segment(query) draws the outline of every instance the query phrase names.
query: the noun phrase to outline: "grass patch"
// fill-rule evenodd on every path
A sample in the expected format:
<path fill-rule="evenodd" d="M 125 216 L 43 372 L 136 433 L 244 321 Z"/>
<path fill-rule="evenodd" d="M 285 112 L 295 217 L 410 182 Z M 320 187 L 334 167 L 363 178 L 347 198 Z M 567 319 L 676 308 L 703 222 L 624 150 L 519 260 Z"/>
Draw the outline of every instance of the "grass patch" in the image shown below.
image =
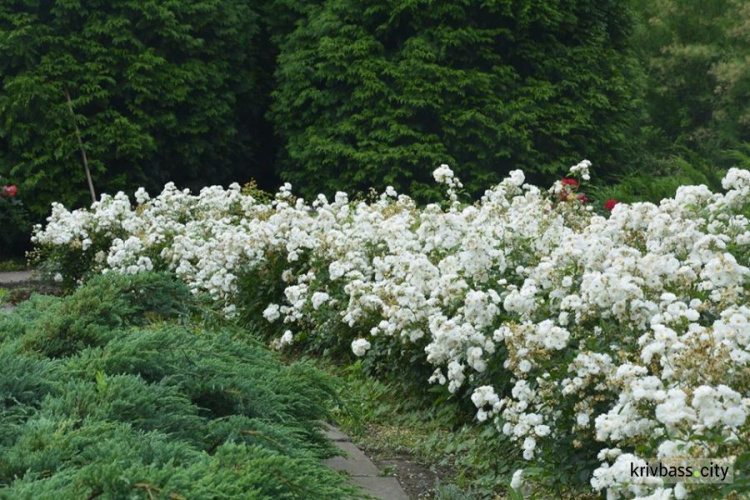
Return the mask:
<path fill-rule="evenodd" d="M 437 474 L 437 480 L 430 493 L 421 498 L 448 499 L 478 499 L 505 498 L 507 485 L 514 470 L 520 465 L 512 447 L 491 425 L 457 425 L 451 405 L 443 405 L 438 409 L 421 407 L 417 399 L 402 393 L 392 384 L 377 380 L 363 373 L 362 365 L 358 362 L 345 368 L 324 364 L 326 370 L 336 375 L 338 380 L 339 403 L 333 408 L 333 417 L 340 429 L 351 436 L 353 440 L 371 454 L 393 456 L 407 456 L 425 465 Z"/>
<path fill-rule="evenodd" d="M 479 425 L 475 422 L 466 422 L 454 404 L 444 404 L 437 408 L 425 404 L 423 399 L 405 393 L 403 384 L 383 382 L 366 374 L 360 361 L 345 367 L 334 365 L 327 361 L 320 361 L 319 365 L 336 377 L 339 400 L 333 411 L 334 420 L 338 427 L 371 456 L 407 456 L 434 471 L 436 476 L 434 483 L 419 499 L 449 500 L 531 500 L 557 497 L 563 500 L 593 500 L 600 497 L 588 488 L 563 488 L 551 495 L 549 491 L 533 492 L 524 496 L 508 488 L 513 472 L 520 468 L 533 468 L 534 464 L 521 459 L 515 446 L 491 424 Z"/>
<path fill-rule="evenodd" d="M 24 259 L 20 259 L 15 259 L 0 260 L 0 272 L 19 271 L 23 271 L 28 269 L 27 263 Z"/>

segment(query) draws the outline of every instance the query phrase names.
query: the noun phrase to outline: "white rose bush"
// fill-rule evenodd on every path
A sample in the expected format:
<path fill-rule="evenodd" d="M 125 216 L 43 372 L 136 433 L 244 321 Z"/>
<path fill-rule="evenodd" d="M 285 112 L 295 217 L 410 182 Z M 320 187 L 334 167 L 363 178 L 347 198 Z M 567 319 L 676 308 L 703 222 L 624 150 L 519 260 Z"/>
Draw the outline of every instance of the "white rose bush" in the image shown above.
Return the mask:
<path fill-rule="evenodd" d="M 548 190 L 529 185 L 517 170 L 473 204 L 459 202 L 461 183 L 445 164 L 435 171 L 435 179 L 447 187 L 446 202 L 422 207 L 390 188 L 370 201 L 353 201 L 340 192 L 330 201 L 322 194 L 309 203 L 295 196 L 287 184 L 270 200 L 236 186 L 205 188 L 195 195 L 169 184 L 153 199 L 140 189 L 133 203 L 126 195 L 104 196 L 89 209 L 70 211 L 56 203 L 46 227 L 37 227 L 33 242 L 49 270 L 71 284 L 93 273 L 171 270 L 197 293 L 206 293 L 227 316 L 260 325 L 274 347 L 305 349 L 362 358 L 374 373 L 397 373 L 435 398 L 436 404 L 458 404 L 470 407 L 476 424 L 495 426 L 498 439 L 509 440 L 527 465 L 507 479 L 516 491 L 552 490 L 572 484 L 611 498 L 718 498 L 746 494 L 750 403 L 750 309 L 747 298 L 750 281 L 750 172 L 732 168 L 723 180 L 724 192 L 714 193 L 704 186 L 685 186 L 660 203 L 607 204 L 611 211 L 597 210 L 579 191 L 579 181 L 589 181 L 589 162 L 584 161 Z M 630 463 L 677 456 L 734 459 L 734 484 L 664 484 L 660 479 L 630 477 Z"/>

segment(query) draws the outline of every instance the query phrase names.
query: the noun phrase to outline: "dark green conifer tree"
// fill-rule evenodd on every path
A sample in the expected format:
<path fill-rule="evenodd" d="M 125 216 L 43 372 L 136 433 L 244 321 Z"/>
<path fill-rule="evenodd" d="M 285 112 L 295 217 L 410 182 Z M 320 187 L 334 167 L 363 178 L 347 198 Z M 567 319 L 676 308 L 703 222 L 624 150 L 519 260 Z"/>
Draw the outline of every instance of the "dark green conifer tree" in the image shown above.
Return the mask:
<path fill-rule="evenodd" d="M 261 72 L 257 65 L 259 21 L 252 2 L 241 0 L 8 0 L 0 3 L 0 173 L 18 183 L 25 202 L 38 214 L 46 213 L 51 200 L 71 205 L 90 202 L 74 123 L 79 127 L 97 191 L 107 192 L 144 185 L 155 190 L 168 180 L 190 187 L 247 179 L 256 174 L 263 103 L 257 87 Z M 72 115 L 66 97 L 70 95 L 73 111 Z"/>
<path fill-rule="evenodd" d="M 631 20 L 624 2 L 612 0 L 539 1 L 525 0 L 441 2 L 425 0 L 331 0 L 309 8 L 281 43 L 277 72 L 278 83 L 271 115 L 284 146 L 280 163 L 282 174 L 308 196 L 318 190 L 352 190 L 392 185 L 420 196 L 432 189 L 431 171 L 443 162 L 451 165 L 472 192 L 485 188 L 515 167 L 545 176 L 556 175 L 585 156 L 603 168 L 615 167 L 631 114 L 635 84 L 630 76 L 634 61 L 627 49 Z"/>

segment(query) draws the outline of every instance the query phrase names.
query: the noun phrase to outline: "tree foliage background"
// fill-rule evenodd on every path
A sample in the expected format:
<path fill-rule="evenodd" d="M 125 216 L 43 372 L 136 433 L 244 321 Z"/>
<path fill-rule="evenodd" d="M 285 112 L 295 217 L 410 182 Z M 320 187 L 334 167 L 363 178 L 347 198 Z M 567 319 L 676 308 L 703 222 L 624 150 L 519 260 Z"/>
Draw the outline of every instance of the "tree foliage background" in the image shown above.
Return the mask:
<path fill-rule="evenodd" d="M 43 214 L 52 200 L 75 205 L 86 201 L 88 195 L 73 120 L 79 125 L 96 186 L 100 191 L 131 190 L 141 184 L 154 189 L 171 180 L 192 188 L 208 183 L 226 183 L 257 167 L 263 101 L 256 92 L 261 74 L 257 67 L 259 26 L 258 14 L 243 0 L 82 0 L 9 0 L 0 4 L 0 172 L 17 181 L 32 210 Z M 70 95 L 75 116 L 70 113 L 66 94 Z"/>
<path fill-rule="evenodd" d="M 655 2 L 639 0 L 642 23 L 634 38 L 634 44 L 639 51 L 648 75 L 646 90 L 647 111 L 653 125 L 658 128 L 668 146 L 696 151 L 717 165 L 727 166 L 732 155 L 726 155 L 726 151 L 741 150 L 750 140 L 750 20 L 750 4 L 742 0 L 659 0 Z"/>
<path fill-rule="evenodd" d="M 111 0 L 9 0 L 0 4 L 0 175 L 19 185 L 19 197 L 39 220 L 54 200 L 78 207 L 89 201 L 74 123 L 80 128 L 98 191 L 133 190 L 142 184 L 153 191 L 169 180 L 194 189 L 204 185 L 257 179 L 261 188 L 273 189 L 284 180 L 306 195 L 394 186 L 423 200 L 431 199 L 431 171 L 441 163 L 450 163 L 474 195 L 516 167 L 524 169 L 533 182 L 548 183 L 584 157 L 592 161 L 605 188 L 601 196 L 657 200 L 682 183 L 715 183 L 721 170 L 738 163 L 750 166 L 750 5 L 742 0 L 523 0 L 438 2 L 433 0 Z M 71 96 L 74 115 L 68 110 L 66 93 Z"/>
<path fill-rule="evenodd" d="M 430 173 L 440 163 L 450 163 L 472 192 L 481 192 L 515 167 L 537 174 L 559 174 L 585 156 L 596 156 L 600 163 L 613 168 L 623 144 L 636 83 L 633 77 L 635 62 L 627 48 L 630 25 L 626 4 L 616 1 L 583 0 L 573 1 L 439 2 L 420 0 L 330 0 L 315 6 L 281 45 L 277 69 L 277 83 L 271 115 L 284 144 L 280 166 L 284 175 L 310 196 L 323 186 L 326 192 L 392 185 L 417 196 L 434 186 Z"/>

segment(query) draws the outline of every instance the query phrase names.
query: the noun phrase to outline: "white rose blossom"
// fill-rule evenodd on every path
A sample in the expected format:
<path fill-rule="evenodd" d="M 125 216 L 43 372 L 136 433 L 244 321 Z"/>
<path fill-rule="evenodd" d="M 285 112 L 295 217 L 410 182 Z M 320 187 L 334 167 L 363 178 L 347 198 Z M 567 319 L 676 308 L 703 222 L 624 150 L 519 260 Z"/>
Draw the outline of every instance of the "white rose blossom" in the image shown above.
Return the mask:
<path fill-rule="evenodd" d="M 195 195 L 170 183 L 155 197 L 140 189 L 135 194 L 135 206 L 125 194 L 105 195 L 89 209 L 69 210 L 55 203 L 45 226 L 36 226 L 33 240 L 37 247 L 91 262 L 91 271 L 130 274 L 159 269 L 172 272 L 195 292 L 209 295 L 230 318 L 241 313 L 244 277 L 280 281 L 266 284 L 284 292 L 260 307 L 276 348 L 286 348 L 305 328 L 364 357 L 375 347 L 399 360 L 401 347 L 432 375 L 422 382 L 442 385 L 457 397 L 465 393 L 476 411 L 476 424 L 493 425 L 513 443 L 519 456 L 535 462 L 562 452 L 554 446 L 562 435 L 595 447 L 591 486 L 613 498 L 689 498 L 690 484 L 667 485 L 628 477 L 629 461 L 644 460 L 624 450 L 647 450 L 650 457 L 674 454 L 681 443 L 690 443 L 694 454 L 742 453 L 749 436 L 750 393 L 744 382 L 750 377 L 750 308 L 747 304 L 750 276 L 746 250 L 750 242 L 750 171 L 731 168 L 721 183 L 726 193 L 714 193 L 704 186 L 685 186 L 659 203 L 619 203 L 611 213 L 599 215 L 577 199 L 566 199 L 526 183 L 523 172 L 515 170 L 473 204 L 458 204 L 456 192 L 463 186 L 449 166 L 443 164 L 433 172 L 435 180 L 448 188 L 448 204 L 420 206 L 391 187 L 370 202 L 351 201 L 347 193 L 336 192 L 332 201 L 321 194 L 310 204 L 295 196 L 287 183 L 268 203 L 243 194 L 238 186 L 210 186 Z M 589 181 L 591 163 L 585 160 L 570 168 L 570 175 Z M 76 281 L 81 277 L 64 268 L 56 270 L 55 280 Z M 512 484 L 528 486 L 530 480 L 518 471 Z"/>

